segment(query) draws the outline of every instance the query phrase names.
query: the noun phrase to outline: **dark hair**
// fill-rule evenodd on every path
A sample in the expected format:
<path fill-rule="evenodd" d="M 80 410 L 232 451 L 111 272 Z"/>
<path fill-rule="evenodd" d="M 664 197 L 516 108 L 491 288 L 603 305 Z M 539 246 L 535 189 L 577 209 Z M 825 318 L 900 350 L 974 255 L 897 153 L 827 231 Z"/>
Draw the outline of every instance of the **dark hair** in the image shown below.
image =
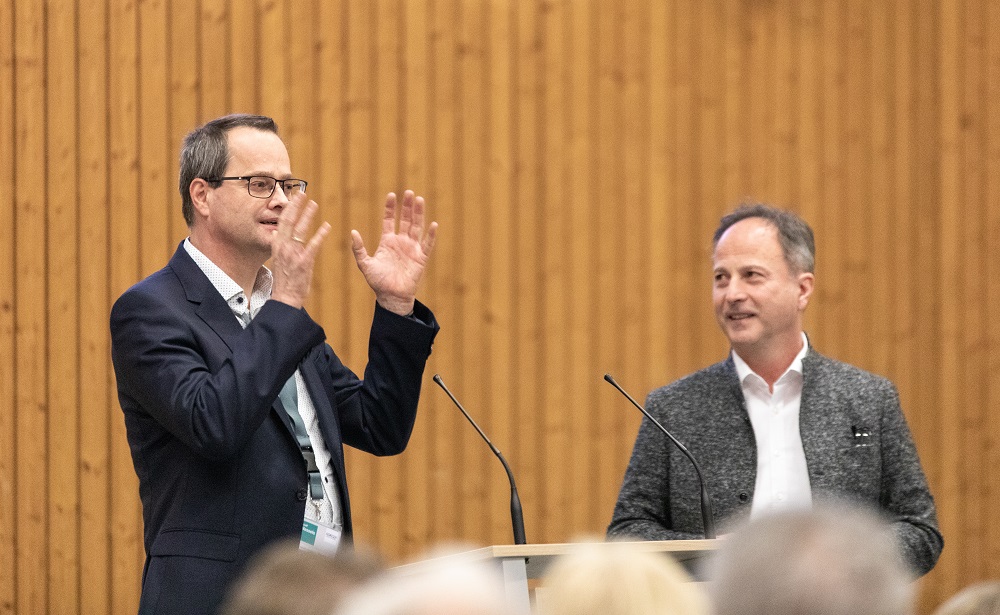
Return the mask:
<path fill-rule="evenodd" d="M 786 262 L 791 270 L 798 273 L 805 272 L 813 273 L 815 266 L 815 243 L 813 231 L 805 221 L 793 212 L 775 208 L 764 204 L 744 204 L 722 218 L 713 236 L 713 249 L 715 248 L 724 232 L 736 223 L 749 218 L 761 218 L 776 228 Z"/>
<path fill-rule="evenodd" d="M 190 132 L 185 138 L 180 152 L 179 177 L 179 189 L 182 199 L 182 213 L 188 226 L 193 225 L 194 211 L 189 189 L 192 181 L 197 178 L 206 179 L 223 175 L 228 164 L 230 156 L 228 148 L 228 131 L 238 127 L 248 127 L 277 134 L 277 126 L 273 119 L 265 116 L 245 114 L 231 114 L 212 120 Z"/>

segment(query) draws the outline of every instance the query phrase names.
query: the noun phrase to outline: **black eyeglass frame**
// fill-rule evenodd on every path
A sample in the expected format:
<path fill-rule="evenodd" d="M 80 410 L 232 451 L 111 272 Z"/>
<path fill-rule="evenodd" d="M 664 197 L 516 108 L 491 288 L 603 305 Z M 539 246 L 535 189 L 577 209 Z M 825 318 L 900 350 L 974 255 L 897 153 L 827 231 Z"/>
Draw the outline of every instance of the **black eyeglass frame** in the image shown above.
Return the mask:
<path fill-rule="evenodd" d="M 243 181 L 247 181 L 247 186 L 248 194 L 255 198 L 268 199 L 272 197 L 275 187 L 280 183 L 287 198 L 290 195 L 286 189 L 286 182 L 298 183 L 302 192 L 305 193 L 308 182 L 305 180 L 295 178 L 291 178 L 280 180 L 269 176 L 257 175 L 251 176 L 234 176 L 211 178 L 203 178 L 210 183 L 220 183 L 227 180 Z M 273 181 L 270 193 L 265 196 L 260 196 L 253 194 L 250 190 L 250 181 L 256 178 L 267 179 Z"/>

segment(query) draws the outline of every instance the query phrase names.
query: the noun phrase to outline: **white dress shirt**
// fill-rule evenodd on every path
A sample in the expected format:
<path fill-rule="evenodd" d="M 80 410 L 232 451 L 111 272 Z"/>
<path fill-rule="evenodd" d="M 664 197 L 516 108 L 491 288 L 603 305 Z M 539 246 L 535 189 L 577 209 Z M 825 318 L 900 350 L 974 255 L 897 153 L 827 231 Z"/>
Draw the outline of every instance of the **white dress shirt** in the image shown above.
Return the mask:
<path fill-rule="evenodd" d="M 803 347 L 789 367 L 775 383 L 773 393 L 764 379 L 757 374 L 733 350 L 733 358 L 740 381 L 757 446 L 757 470 L 754 496 L 751 509 L 751 518 L 756 518 L 764 514 L 789 509 L 802 509 L 811 507 L 811 490 L 808 472 L 799 426 L 799 419 L 803 381 L 802 360 L 808 350 L 808 340 L 803 332 Z"/>

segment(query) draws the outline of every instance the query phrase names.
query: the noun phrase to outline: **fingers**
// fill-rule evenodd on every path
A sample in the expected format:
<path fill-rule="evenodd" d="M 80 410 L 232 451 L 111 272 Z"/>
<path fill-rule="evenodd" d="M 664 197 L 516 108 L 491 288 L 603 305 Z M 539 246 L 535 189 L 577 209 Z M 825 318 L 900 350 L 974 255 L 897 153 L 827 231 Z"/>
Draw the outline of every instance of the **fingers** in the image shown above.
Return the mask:
<path fill-rule="evenodd" d="M 286 239 L 290 239 L 297 234 L 297 224 L 302 204 L 306 201 L 306 197 L 304 193 L 298 193 L 283 207 L 278 219 L 278 227 L 277 231 L 280 236 Z M 313 206 L 316 203 L 311 202 Z M 309 215 L 311 220 L 312 214 Z"/>
<path fill-rule="evenodd" d="M 407 236 L 423 247 L 432 247 L 434 243 L 434 232 L 438 226 L 433 222 L 431 228 L 424 236 L 425 212 L 426 206 L 425 199 L 421 196 L 416 196 L 412 190 L 405 190 L 399 216 L 398 234 Z M 382 229 L 383 235 L 387 235 L 397 233 L 395 218 L 397 206 L 397 198 L 395 193 L 388 193 L 386 200 Z"/>
<path fill-rule="evenodd" d="M 385 208 L 384 212 L 382 230 L 383 235 L 391 234 L 395 232 L 395 221 L 396 199 L 395 193 L 390 192 L 386 198 Z"/>
<path fill-rule="evenodd" d="M 434 246 L 436 239 L 436 234 L 438 226 L 438 222 L 432 222 L 426 234 L 421 242 L 422 249 L 425 255 L 429 256 Z"/>
<path fill-rule="evenodd" d="M 369 257 L 368 256 L 361 236 L 359 231 L 351 229 L 352 251 L 355 257 L 356 262 L 360 263 Z"/>
<path fill-rule="evenodd" d="M 399 233 L 403 235 L 410 235 L 412 238 L 411 230 L 414 216 L 413 212 L 414 204 L 414 192 L 407 189 L 404 193 L 399 225 Z"/>
<path fill-rule="evenodd" d="M 314 201 L 310 200 L 306 205 L 301 214 L 294 225 L 294 232 L 291 238 L 301 238 L 306 236 L 309 230 L 312 221 L 318 209 L 318 204 Z"/>
<path fill-rule="evenodd" d="M 413 202 L 412 213 L 412 223 L 409 229 L 409 236 L 420 243 L 423 232 L 424 215 L 425 203 L 423 197 L 417 196 Z M 405 212 L 405 202 L 404 198 L 404 214 Z"/>
<path fill-rule="evenodd" d="M 331 227 L 329 223 L 325 222 L 324 221 L 313 236 L 306 245 L 306 250 L 313 255 L 317 254 L 321 245 L 325 238 L 329 233 Z"/>

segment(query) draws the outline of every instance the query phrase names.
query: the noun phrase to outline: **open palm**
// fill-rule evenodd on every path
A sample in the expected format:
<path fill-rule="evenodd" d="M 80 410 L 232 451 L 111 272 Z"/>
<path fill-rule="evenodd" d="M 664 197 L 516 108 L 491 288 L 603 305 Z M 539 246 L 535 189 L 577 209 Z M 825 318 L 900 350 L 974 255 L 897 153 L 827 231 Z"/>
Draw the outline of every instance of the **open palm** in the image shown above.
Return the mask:
<path fill-rule="evenodd" d="M 424 199 L 407 190 L 404 194 L 397 230 L 396 218 L 397 198 L 392 192 L 387 196 L 380 241 L 374 253 L 369 255 L 359 232 L 352 229 L 352 247 L 357 264 L 369 285 L 375 292 L 377 301 L 386 309 L 404 315 L 412 312 L 415 296 L 435 241 L 437 222 L 432 222 L 424 234 Z"/>

